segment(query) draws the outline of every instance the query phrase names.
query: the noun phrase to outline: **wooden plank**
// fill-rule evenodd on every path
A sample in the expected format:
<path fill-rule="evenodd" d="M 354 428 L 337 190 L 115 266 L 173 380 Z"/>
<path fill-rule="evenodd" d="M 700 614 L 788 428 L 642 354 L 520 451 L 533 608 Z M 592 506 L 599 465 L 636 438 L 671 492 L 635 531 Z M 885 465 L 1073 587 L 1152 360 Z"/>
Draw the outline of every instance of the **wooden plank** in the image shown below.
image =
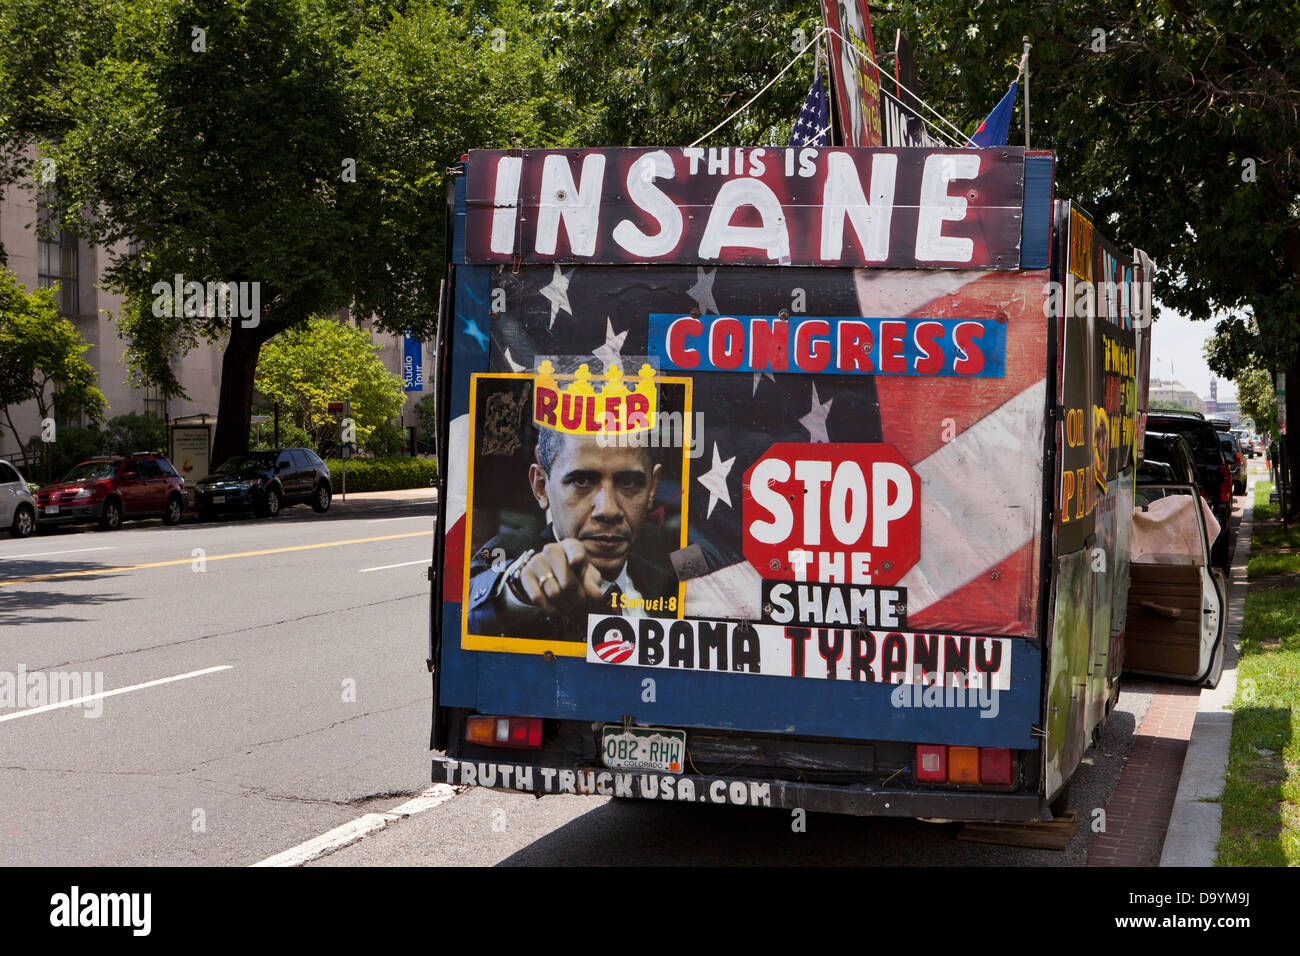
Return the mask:
<path fill-rule="evenodd" d="M 1071 809 L 1063 816 L 1050 821 L 1036 821 L 1007 823 L 979 821 L 965 823 L 957 835 L 957 839 L 970 842 L 1044 849 L 1065 850 L 1077 831 L 1077 811 Z"/>

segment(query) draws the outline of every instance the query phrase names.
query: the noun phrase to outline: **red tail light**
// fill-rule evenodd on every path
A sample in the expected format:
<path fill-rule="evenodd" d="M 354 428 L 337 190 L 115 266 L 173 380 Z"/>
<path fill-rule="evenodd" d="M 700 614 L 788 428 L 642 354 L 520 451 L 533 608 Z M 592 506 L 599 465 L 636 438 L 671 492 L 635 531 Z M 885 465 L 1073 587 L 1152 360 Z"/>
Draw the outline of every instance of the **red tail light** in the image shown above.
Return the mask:
<path fill-rule="evenodd" d="M 948 775 L 947 760 L 947 747 L 943 745 L 917 745 L 916 752 L 916 777 L 917 781 L 934 782 L 947 782 Z"/>
<path fill-rule="evenodd" d="M 995 748 L 980 748 L 980 781 L 984 784 L 994 784 L 1010 786 L 1013 782 L 1013 767 L 1012 754 L 1009 749 Z"/>
<path fill-rule="evenodd" d="M 1221 478 L 1221 482 L 1219 494 L 1219 504 L 1231 504 L 1232 500 L 1232 482 L 1231 473 L 1227 465 L 1225 464 L 1220 466 Z"/>
<path fill-rule="evenodd" d="M 542 745 L 542 722 L 541 718 L 525 717 L 471 716 L 466 719 L 465 741 L 485 746 L 525 749 L 540 749 Z"/>

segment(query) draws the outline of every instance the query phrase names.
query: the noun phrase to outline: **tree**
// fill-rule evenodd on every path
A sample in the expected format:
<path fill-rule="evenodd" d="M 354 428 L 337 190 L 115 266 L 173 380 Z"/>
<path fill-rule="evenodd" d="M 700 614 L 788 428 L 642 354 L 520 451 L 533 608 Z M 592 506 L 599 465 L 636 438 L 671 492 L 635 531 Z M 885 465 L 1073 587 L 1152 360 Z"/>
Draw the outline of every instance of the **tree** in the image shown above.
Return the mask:
<path fill-rule="evenodd" d="M 127 306 L 117 323 L 130 343 L 135 369 L 149 374 L 169 394 L 182 394 L 166 360 L 170 350 L 191 348 L 204 339 L 224 342 L 214 455 L 218 459 L 246 449 L 254 373 L 261 347 L 278 332 L 349 303 L 345 264 L 358 234 L 340 202 L 340 163 L 357 151 L 340 45 L 345 26 L 326 0 L 239 0 L 218 4 L 189 0 L 146 0 L 114 8 L 114 33 L 105 53 L 66 62 L 58 85 L 46 91 L 63 138 L 45 147 L 57 162 L 60 203 L 70 228 L 103 248 L 133 242 L 130 252 L 113 255 L 105 276 L 108 288 L 125 295 Z M 208 290 L 228 282 L 241 292 L 235 309 Z M 175 276 L 182 276 L 179 296 L 171 290 Z"/>
<path fill-rule="evenodd" d="M 318 317 L 285 332 L 264 347 L 256 378 L 256 387 L 269 401 L 281 403 L 298 426 L 306 430 L 318 445 L 326 438 L 337 438 L 336 418 L 327 409 L 331 402 L 350 401 L 358 444 L 365 445 L 373 432 L 399 414 L 405 399 L 402 379 L 388 371 L 378 357 L 370 332 L 335 320 Z"/>
<path fill-rule="evenodd" d="M 83 357 L 90 347 L 83 339 L 73 323 L 59 315 L 55 287 L 27 291 L 7 269 L 0 268 L 0 403 L 7 426 L 19 444 L 24 443 L 12 418 L 14 408 L 33 401 L 43 423 L 81 411 L 93 422 L 100 422 L 107 407 L 106 399 L 98 387 L 95 369 Z M 43 453 L 42 467 L 48 471 L 49 457 Z M 42 449 L 57 438 L 56 431 L 48 441 L 42 440 Z"/>
<path fill-rule="evenodd" d="M 545 57 L 531 10 L 519 0 L 470 4 L 448 0 L 418 0 L 376 29 L 361 31 L 347 50 L 349 101 L 358 107 L 355 181 L 343 195 L 358 233 L 347 260 L 352 275 L 356 314 L 373 316 L 378 326 L 396 334 L 408 329 L 422 339 L 433 339 L 444 267 L 445 207 L 451 168 L 468 149 L 577 145 L 570 129 L 580 121 L 573 103 L 557 92 L 555 69 Z"/>
<path fill-rule="evenodd" d="M 583 122 L 575 134 L 582 145 L 689 145 L 757 94 L 822 27 L 818 4 L 796 0 L 555 0 L 537 19 L 554 60 L 560 89 L 572 96 Z M 714 135 L 709 145 L 785 145 L 813 76 L 813 54 L 810 50 L 798 66 L 782 77 L 732 124 Z"/>
<path fill-rule="evenodd" d="M 1158 400 L 1150 403 L 1149 410 L 1165 410 L 1188 411 L 1195 411 L 1188 406 L 1175 400 Z"/>
<path fill-rule="evenodd" d="M 1251 369 L 1240 375 L 1236 381 L 1238 402 L 1242 414 L 1253 421 L 1256 432 L 1262 436 L 1271 435 L 1276 425 L 1277 401 L 1274 381 L 1269 372 L 1262 369 Z"/>

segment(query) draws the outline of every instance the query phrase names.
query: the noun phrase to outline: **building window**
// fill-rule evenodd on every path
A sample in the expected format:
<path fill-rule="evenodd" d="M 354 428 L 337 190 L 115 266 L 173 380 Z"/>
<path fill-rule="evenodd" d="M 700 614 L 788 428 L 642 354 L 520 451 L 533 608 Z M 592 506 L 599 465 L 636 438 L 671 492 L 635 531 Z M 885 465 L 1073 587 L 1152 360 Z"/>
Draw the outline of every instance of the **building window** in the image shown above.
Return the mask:
<path fill-rule="evenodd" d="M 167 400 L 160 389 L 153 387 L 147 387 L 144 391 L 143 405 L 145 414 L 155 416 L 165 421 L 168 413 Z"/>
<path fill-rule="evenodd" d="M 55 212 L 43 203 L 38 205 L 38 285 L 43 288 L 59 285 L 58 302 L 60 311 L 65 317 L 74 318 L 79 315 L 78 251 L 76 237 L 55 220 Z"/>

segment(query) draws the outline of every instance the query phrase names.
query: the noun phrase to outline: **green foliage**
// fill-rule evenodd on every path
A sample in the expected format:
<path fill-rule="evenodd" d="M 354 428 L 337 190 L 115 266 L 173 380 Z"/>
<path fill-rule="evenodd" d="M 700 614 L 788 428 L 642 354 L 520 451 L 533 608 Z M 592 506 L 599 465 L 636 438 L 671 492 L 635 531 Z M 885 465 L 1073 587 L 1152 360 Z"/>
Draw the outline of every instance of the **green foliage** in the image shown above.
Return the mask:
<path fill-rule="evenodd" d="M 416 488 L 429 488 L 436 479 L 438 471 L 436 461 L 430 458 L 396 457 L 398 458 L 350 459 L 347 463 L 347 492 L 394 490 Z M 326 463 L 330 470 L 332 487 L 337 495 L 342 489 L 342 474 L 343 462 L 337 459 L 328 459 Z"/>
<path fill-rule="evenodd" d="M 249 445 L 250 449 L 271 449 L 279 447 L 303 447 L 315 449 L 316 445 L 311 435 L 287 416 L 282 416 L 279 427 L 279 443 L 275 441 L 275 427 L 273 421 L 250 427 Z"/>
<path fill-rule="evenodd" d="M 93 423 L 101 422 L 108 403 L 96 383 L 96 371 L 83 357 L 89 347 L 73 323 L 59 315 L 55 287 L 28 292 L 7 269 L 0 267 L 0 409 L 16 441 L 23 441 L 12 421 L 13 410 L 27 402 L 35 402 L 39 419 L 70 417 L 80 411 Z M 39 443 L 38 452 L 44 455 L 48 450 L 48 443 Z"/>
<path fill-rule="evenodd" d="M 436 444 L 437 435 L 436 396 L 431 394 L 422 398 L 412 406 L 418 421 L 417 434 L 417 439 L 432 446 Z"/>
<path fill-rule="evenodd" d="M 128 413 L 109 420 L 103 428 L 96 426 L 67 426 L 57 429 L 54 443 L 43 443 L 39 434 L 31 437 L 25 447 L 29 456 L 35 458 L 44 455 L 51 479 L 56 481 L 75 465 L 89 458 L 101 455 L 127 455 L 138 452 L 152 452 L 166 455 L 168 451 L 166 425 L 164 420 L 152 414 Z"/>
<path fill-rule="evenodd" d="M 515 0 L 469 4 L 434 0 L 415 0 L 401 16 L 359 34 L 347 52 L 349 84 L 347 94 L 356 111 L 356 152 L 341 154 L 356 157 L 356 183 L 347 185 L 341 197 L 364 242 L 352 244 L 346 264 L 354 283 L 357 314 L 374 314 L 379 325 L 392 333 L 410 329 L 424 339 L 433 338 L 443 264 L 448 170 L 468 149 L 573 145 L 569 129 L 576 121 L 572 103 L 556 93 L 555 69 L 545 59 L 531 11 Z"/>
<path fill-rule="evenodd" d="M 405 452 L 407 443 L 407 430 L 396 422 L 388 421 L 382 423 L 375 428 L 364 446 L 366 450 L 378 458 L 395 457 Z"/>
<path fill-rule="evenodd" d="M 165 455 L 169 452 L 166 422 L 160 417 L 152 414 L 128 413 L 109 420 L 104 429 L 100 446 L 100 454 L 127 455 L 137 452 L 149 451 Z"/>
<path fill-rule="evenodd" d="M 1149 405 L 1149 410 L 1170 410 L 1195 411 L 1189 406 L 1171 399 L 1152 401 Z"/>
<path fill-rule="evenodd" d="M 318 446 L 328 439 L 339 440 L 337 419 L 327 411 L 330 402 L 351 401 L 351 413 L 356 425 L 356 441 L 364 447 L 375 430 L 399 414 L 405 399 L 401 378 L 387 371 L 377 354 L 370 332 L 330 319 L 314 318 L 302 326 L 284 332 L 263 348 L 255 381 L 257 389 L 271 402 L 278 401 L 294 422 L 312 436 L 312 444 Z"/>
<path fill-rule="evenodd" d="M 822 25 L 818 4 L 786 0 L 555 0 L 538 20 L 555 62 L 559 88 L 573 98 L 583 122 L 575 134 L 580 146 L 685 145 L 696 140 L 748 101 L 783 68 Z M 784 145 L 814 75 L 812 50 L 732 124 L 712 136 L 708 145 Z"/>
<path fill-rule="evenodd" d="M 1276 425 L 1277 408 L 1276 393 L 1272 377 L 1269 372 L 1262 369 L 1251 369 L 1240 374 L 1236 380 L 1237 397 L 1242 414 L 1253 421 L 1257 432 L 1261 435 L 1270 435 Z"/>
<path fill-rule="evenodd" d="M 102 453 L 103 433 L 96 427 L 69 426 L 57 429 L 54 442 L 44 443 L 39 434 L 32 436 L 24 446 L 29 460 L 40 463 L 30 470 L 32 474 L 48 475 L 48 482 L 58 482 L 65 473 L 78 463 Z"/>

